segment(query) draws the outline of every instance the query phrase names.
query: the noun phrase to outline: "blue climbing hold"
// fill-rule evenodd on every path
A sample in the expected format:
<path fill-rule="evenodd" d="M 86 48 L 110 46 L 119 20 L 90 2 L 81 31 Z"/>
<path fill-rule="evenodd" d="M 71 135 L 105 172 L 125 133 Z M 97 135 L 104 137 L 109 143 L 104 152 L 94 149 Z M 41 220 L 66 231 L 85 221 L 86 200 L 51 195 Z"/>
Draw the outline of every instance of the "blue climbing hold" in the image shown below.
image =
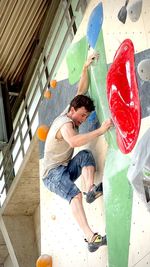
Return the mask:
<path fill-rule="evenodd" d="M 103 9 L 101 1 L 94 9 L 91 14 L 88 22 L 87 31 L 87 39 L 90 46 L 94 49 L 99 35 L 99 33 L 101 29 L 103 21 Z"/>

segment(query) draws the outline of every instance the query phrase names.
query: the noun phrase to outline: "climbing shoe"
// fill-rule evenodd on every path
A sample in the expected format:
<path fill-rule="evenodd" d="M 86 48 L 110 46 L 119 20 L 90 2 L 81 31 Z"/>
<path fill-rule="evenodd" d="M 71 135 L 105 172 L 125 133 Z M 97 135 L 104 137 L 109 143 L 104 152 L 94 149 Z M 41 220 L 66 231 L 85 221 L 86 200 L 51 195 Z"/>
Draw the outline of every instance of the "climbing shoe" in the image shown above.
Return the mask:
<path fill-rule="evenodd" d="M 86 195 L 86 202 L 88 203 L 92 203 L 92 202 L 103 194 L 103 187 L 102 183 L 97 184 L 99 185 L 93 185 L 92 191 L 91 189 L 88 193 L 84 193 L 86 192 L 83 193 Z"/>
<path fill-rule="evenodd" d="M 102 246 L 107 245 L 106 235 L 102 237 L 102 236 L 97 233 L 95 233 L 92 238 L 90 242 L 88 242 L 85 238 L 85 242 L 89 243 L 88 244 L 88 248 L 89 252 L 95 252 L 98 248 Z"/>

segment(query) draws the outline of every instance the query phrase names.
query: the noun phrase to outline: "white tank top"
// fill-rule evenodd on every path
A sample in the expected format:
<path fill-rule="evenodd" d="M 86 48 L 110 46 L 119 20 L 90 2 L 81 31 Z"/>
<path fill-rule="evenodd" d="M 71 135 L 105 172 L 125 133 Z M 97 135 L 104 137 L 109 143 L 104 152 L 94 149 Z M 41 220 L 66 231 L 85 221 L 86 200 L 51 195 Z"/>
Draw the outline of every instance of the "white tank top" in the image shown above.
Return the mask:
<path fill-rule="evenodd" d="M 74 122 L 63 112 L 60 116 L 56 118 L 52 124 L 47 136 L 45 144 L 44 157 L 44 161 L 43 166 L 44 164 L 43 175 L 43 179 L 45 178 L 49 171 L 49 170 L 57 167 L 61 165 L 67 166 L 67 165 L 69 161 L 72 157 L 74 149 L 70 147 L 70 146 L 64 139 L 60 140 L 56 139 L 56 134 L 61 127 L 66 123 L 69 122 L 73 122 L 73 126 L 74 124 Z M 77 130 L 74 125 L 74 128 L 77 132 Z"/>

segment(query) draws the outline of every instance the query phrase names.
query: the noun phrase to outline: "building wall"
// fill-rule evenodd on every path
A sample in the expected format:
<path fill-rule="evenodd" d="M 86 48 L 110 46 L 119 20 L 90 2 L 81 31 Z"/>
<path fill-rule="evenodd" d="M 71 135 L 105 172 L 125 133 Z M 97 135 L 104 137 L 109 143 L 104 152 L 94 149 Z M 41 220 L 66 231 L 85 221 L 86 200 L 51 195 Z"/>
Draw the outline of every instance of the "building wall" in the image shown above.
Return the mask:
<path fill-rule="evenodd" d="M 14 267 L 14 266 L 11 260 L 10 256 L 8 256 L 6 260 L 5 259 L 4 267 Z"/>
<path fill-rule="evenodd" d="M 76 224 L 71 213 L 68 203 L 51 193 L 45 188 L 41 178 L 41 201 L 40 205 L 41 211 L 41 254 L 48 254 L 52 256 L 53 260 L 53 266 L 64 266 L 68 267 L 72 266 L 87 267 L 108 266 L 108 262 L 107 247 L 103 247 L 93 254 L 88 253 L 82 232 Z M 149 0 L 143 1 L 142 13 L 140 19 L 135 23 L 131 22 L 128 17 L 125 25 L 120 22 L 117 18 L 118 10 L 124 5 L 124 1 L 103 0 L 104 19 L 103 26 L 103 32 L 105 47 L 107 62 L 108 66 L 112 63 L 113 57 L 121 42 L 126 38 L 131 38 L 135 47 L 136 68 L 140 53 L 144 57 L 150 47 L 150 24 L 149 20 L 150 8 Z M 129 261 L 128 266 L 145 267 L 150 266 L 150 233 L 149 229 L 150 219 L 150 214 L 141 201 L 135 193 L 133 195 L 133 205 L 129 254 Z M 67 102 L 72 98 L 76 91 L 76 86 L 72 87 L 68 84 L 66 62 L 64 60 L 57 72 L 58 87 L 57 87 L 52 100 L 48 104 L 46 101 L 42 103 L 41 110 L 45 110 L 46 118 L 56 116 L 59 110 L 64 108 Z M 105 214 L 103 198 L 101 197 L 92 204 L 88 205 L 84 202 L 85 211 L 90 224 L 94 231 L 99 231 L 102 235 L 105 234 Z M 107 145 L 104 137 L 99 137 L 86 147 L 92 150 L 97 162 L 97 172 L 95 178 L 96 183 L 102 180 L 105 157 L 107 149 Z M 144 92 L 149 96 L 150 87 L 150 83 L 141 81 L 137 74 L 140 96 L 142 107 L 142 118 L 141 129 L 138 142 L 144 133 L 150 126 L 150 113 L 145 113 L 144 108 L 146 104 L 149 109 L 150 103 L 144 102 L 142 95 L 142 86 L 148 90 Z M 77 41 L 86 34 L 86 27 L 90 13 L 99 2 L 96 0 L 91 0 L 75 37 L 73 42 Z M 41 172 L 42 174 L 43 154 L 42 145 L 40 159 Z M 84 189 L 84 185 L 80 179 L 77 183 L 81 189 Z M 44 120 L 45 116 L 41 117 L 41 121 Z M 84 127 L 88 130 L 88 124 Z M 76 149 L 75 153 L 80 150 Z M 130 157 L 133 157 L 131 152 Z"/>
<path fill-rule="evenodd" d="M 41 232 L 40 217 L 40 207 L 39 205 L 35 211 L 34 216 L 33 214 L 34 224 L 35 234 L 36 238 L 36 242 L 38 249 L 38 253 L 40 256 L 41 246 Z"/>

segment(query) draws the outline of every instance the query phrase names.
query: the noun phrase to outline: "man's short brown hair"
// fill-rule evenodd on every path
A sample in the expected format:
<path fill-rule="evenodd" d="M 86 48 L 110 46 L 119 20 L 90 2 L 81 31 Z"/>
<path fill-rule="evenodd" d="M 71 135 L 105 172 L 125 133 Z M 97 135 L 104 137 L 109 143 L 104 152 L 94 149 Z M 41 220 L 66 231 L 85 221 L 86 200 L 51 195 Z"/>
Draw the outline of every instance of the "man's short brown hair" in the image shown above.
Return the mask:
<path fill-rule="evenodd" d="M 83 95 L 77 95 L 77 96 L 73 98 L 73 99 L 70 103 L 69 110 L 68 110 L 69 112 L 72 106 L 76 111 L 79 108 L 83 107 L 89 112 L 91 112 L 96 109 L 95 108 L 93 101 L 90 97 Z"/>

